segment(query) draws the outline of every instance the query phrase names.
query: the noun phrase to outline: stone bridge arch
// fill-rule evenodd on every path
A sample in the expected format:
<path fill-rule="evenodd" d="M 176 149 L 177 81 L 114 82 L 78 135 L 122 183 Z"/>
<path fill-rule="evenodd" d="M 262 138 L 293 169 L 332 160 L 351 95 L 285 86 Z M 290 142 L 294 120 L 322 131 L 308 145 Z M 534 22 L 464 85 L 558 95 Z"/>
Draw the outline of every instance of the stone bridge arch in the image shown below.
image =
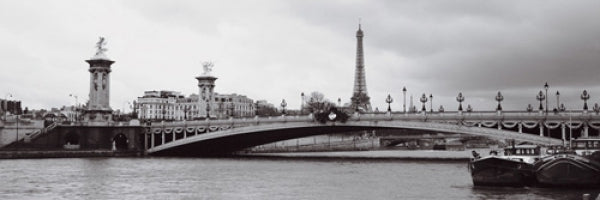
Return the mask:
<path fill-rule="evenodd" d="M 345 123 L 330 122 L 323 124 L 312 122 L 287 122 L 255 125 L 243 127 L 239 127 L 201 134 L 174 141 L 148 149 L 148 153 L 156 155 L 199 156 L 208 155 L 225 154 L 251 147 L 278 141 L 317 135 L 377 129 L 410 129 L 450 133 L 458 133 L 488 137 L 500 139 L 512 139 L 540 144 L 562 144 L 562 140 L 505 130 L 466 126 L 458 124 L 425 122 L 417 121 L 383 120 L 385 121 L 349 121 Z"/>

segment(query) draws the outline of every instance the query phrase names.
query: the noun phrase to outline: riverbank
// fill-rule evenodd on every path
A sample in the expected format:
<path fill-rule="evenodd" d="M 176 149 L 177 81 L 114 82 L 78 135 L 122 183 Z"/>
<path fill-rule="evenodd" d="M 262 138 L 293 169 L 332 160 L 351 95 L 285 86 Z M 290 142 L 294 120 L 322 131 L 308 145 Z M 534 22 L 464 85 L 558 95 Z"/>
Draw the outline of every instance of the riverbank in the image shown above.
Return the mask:
<path fill-rule="evenodd" d="M 482 153 L 490 150 L 488 149 L 471 149 L 463 151 L 426 150 L 387 150 L 365 151 L 348 151 L 326 152 L 291 152 L 269 153 L 250 153 L 238 154 L 241 156 L 249 157 L 272 158 L 299 158 L 322 159 L 365 159 L 388 160 L 420 160 L 443 161 L 468 161 L 472 156 L 471 150 L 474 150 L 480 153 Z"/>
<path fill-rule="evenodd" d="M 138 157 L 142 156 L 142 153 L 138 151 L 122 151 L 100 150 L 57 150 L 55 151 L 0 151 L 0 159 L 10 159 L 43 158 L 72 158 L 95 157 Z"/>

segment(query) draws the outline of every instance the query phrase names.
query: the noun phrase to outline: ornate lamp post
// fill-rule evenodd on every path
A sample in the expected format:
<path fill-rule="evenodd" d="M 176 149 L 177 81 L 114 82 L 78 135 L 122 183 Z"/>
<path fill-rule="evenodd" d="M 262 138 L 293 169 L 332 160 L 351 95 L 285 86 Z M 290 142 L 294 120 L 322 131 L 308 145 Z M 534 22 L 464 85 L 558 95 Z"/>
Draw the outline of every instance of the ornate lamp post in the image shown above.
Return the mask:
<path fill-rule="evenodd" d="M 301 92 L 301 104 L 300 115 L 303 115 L 304 106 L 305 100 L 305 96 L 303 92 Z"/>
<path fill-rule="evenodd" d="M 433 97 L 431 93 L 430 95 L 430 110 L 432 114 L 433 112 Z"/>
<path fill-rule="evenodd" d="M 280 105 L 281 105 L 282 109 L 282 114 L 285 115 L 286 113 L 285 114 L 285 109 L 287 105 L 286 101 L 284 100 L 286 99 L 283 99 Z"/>
<path fill-rule="evenodd" d="M 393 101 L 393 99 L 389 93 L 388 95 L 385 101 L 386 101 L 387 104 L 388 102 L 388 107 L 387 111 L 391 113 L 391 104 Z"/>
<path fill-rule="evenodd" d="M 465 99 L 465 98 L 462 93 L 463 92 L 459 92 L 458 97 L 457 95 L 456 99 L 459 103 L 458 111 L 461 112 L 462 112 L 463 108 L 462 110 L 462 103 Z"/>
<path fill-rule="evenodd" d="M 547 97 L 548 93 L 547 95 L 549 87 L 549 86 L 547 82 L 546 82 L 544 86 L 545 92 L 545 96 Z M 545 111 L 547 115 L 548 112 L 548 98 L 546 98 L 545 97 L 546 102 L 545 103 L 546 109 Z"/>
<path fill-rule="evenodd" d="M 406 113 L 406 91 L 407 93 L 406 87 L 403 87 L 402 92 L 403 90 L 403 112 Z"/>
<path fill-rule="evenodd" d="M 498 105 L 496 109 L 497 111 L 501 111 L 502 109 L 501 102 L 502 102 L 504 98 L 500 91 L 498 91 L 497 96 L 495 98 L 498 103 Z"/>
<path fill-rule="evenodd" d="M 590 97 L 590 96 L 587 91 L 588 90 L 584 90 L 582 94 L 581 93 L 581 98 L 584 102 L 584 104 L 583 109 L 585 113 L 588 110 L 587 101 Z"/>
<path fill-rule="evenodd" d="M 543 111 L 544 107 L 543 108 L 542 101 L 546 100 L 545 99 L 545 96 L 543 92 L 543 91 L 540 90 L 537 96 L 536 97 L 537 100 L 540 101 L 539 108 L 540 111 Z"/>
<path fill-rule="evenodd" d="M 560 106 L 559 100 L 560 94 L 558 90 L 557 90 L 556 94 L 557 104 L 557 110 L 560 111 L 560 108 L 559 110 Z"/>
<path fill-rule="evenodd" d="M 428 99 L 425 93 L 423 93 L 420 99 L 420 100 L 422 103 L 422 110 L 425 114 L 426 110 L 425 104 L 428 100 Z"/>

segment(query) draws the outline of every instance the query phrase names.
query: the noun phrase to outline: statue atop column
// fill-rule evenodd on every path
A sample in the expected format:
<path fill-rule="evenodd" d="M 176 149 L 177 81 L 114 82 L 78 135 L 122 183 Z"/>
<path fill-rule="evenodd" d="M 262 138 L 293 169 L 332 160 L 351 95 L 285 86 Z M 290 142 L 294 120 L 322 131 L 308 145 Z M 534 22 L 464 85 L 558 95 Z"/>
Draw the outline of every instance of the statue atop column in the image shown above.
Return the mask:
<path fill-rule="evenodd" d="M 202 75 L 205 76 L 211 76 L 212 68 L 214 67 L 214 63 L 209 61 L 206 61 L 202 63 L 203 67 L 203 71 Z"/>
<path fill-rule="evenodd" d="M 105 54 L 105 53 L 108 49 L 106 47 L 107 43 L 105 38 L 103 37 L 99 37 L 99 41 L 96 44 L 96 52 L 93 58 L 91 59 L 104 59 L 109 60 Z"/>

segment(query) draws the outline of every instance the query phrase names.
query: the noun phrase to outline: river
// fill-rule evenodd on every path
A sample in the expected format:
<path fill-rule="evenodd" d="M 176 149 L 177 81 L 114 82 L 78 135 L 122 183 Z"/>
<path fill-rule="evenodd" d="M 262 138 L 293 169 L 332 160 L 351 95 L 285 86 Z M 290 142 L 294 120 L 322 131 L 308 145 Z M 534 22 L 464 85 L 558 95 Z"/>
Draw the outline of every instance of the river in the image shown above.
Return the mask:
<path fill-rule="evenodd" d="M 352 159 L 261 158 L 237 157 L 235 158 L 81 158 L 59 159 L 22 159 L 0 160 L 0 199 L 309 199 L 477 199 L 581 199 L 582 194 L 589 193 L 595 198 L 599 191 L 589 190 L 572 190 L 525 188 L 474 188 L 471 181 L 465 162 L 453 161 L 416 161 L 394 160 Z"/>

